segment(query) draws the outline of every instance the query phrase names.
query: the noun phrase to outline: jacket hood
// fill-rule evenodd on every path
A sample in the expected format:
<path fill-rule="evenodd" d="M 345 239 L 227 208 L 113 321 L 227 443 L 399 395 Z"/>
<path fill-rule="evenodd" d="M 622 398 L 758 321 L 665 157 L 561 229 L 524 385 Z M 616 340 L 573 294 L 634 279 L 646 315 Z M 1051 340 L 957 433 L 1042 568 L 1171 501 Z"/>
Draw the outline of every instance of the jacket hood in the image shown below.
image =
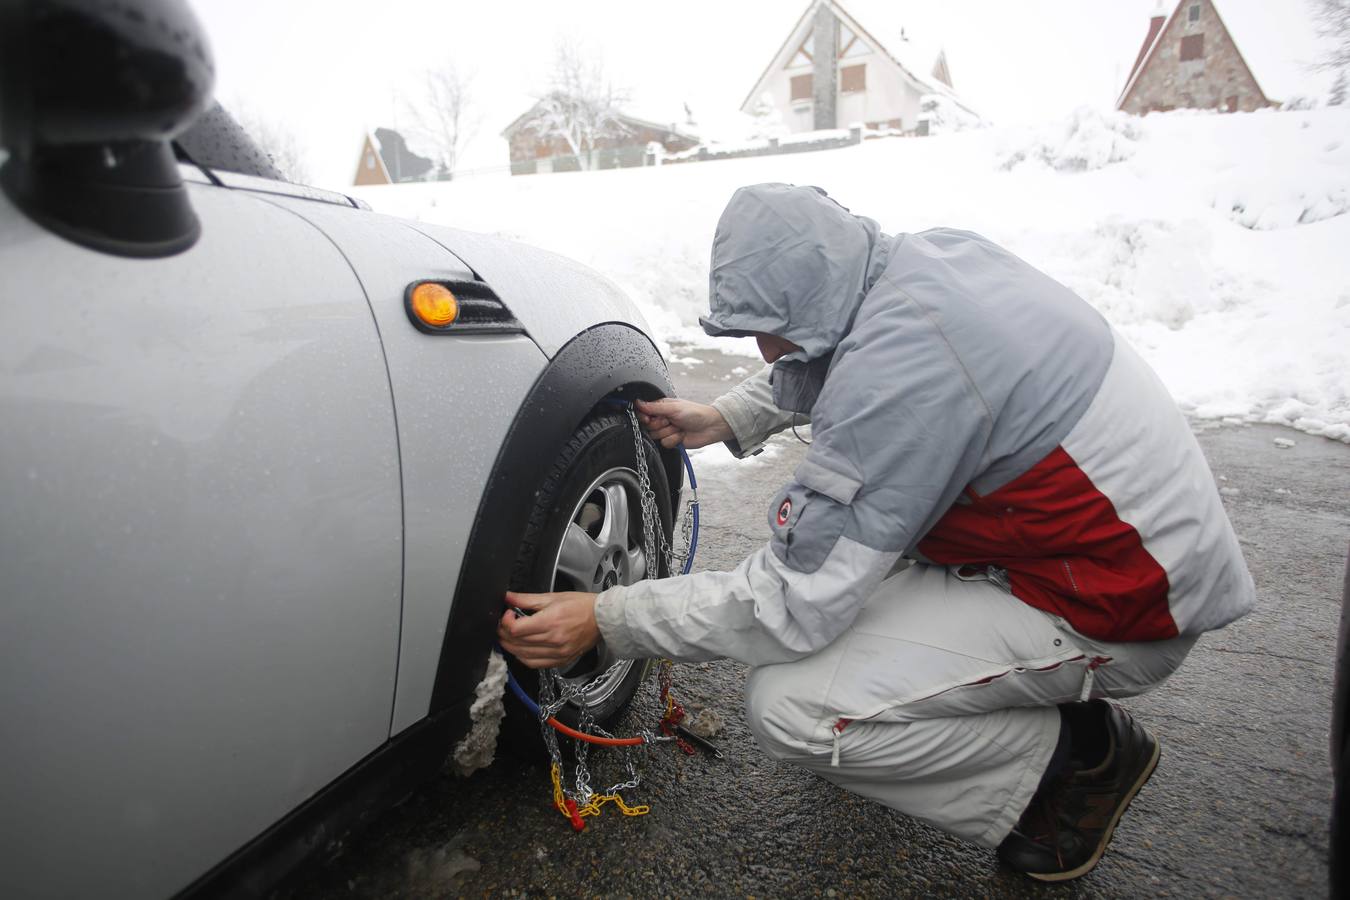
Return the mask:
<path fill-rule="evenodd" d="M 852 214 L 817 187 L 762 183 L 737 189 L 719 221 L 713 243 L 710 283 L 710 313 L 699 320 L 707 334 L 740 336 L 755 331 L 781 336 L 803 348 L 783 359 L 810 360 L 829 354 L 849 330 L 865 294 L 884 267 L 887 244 L 874 220 Z"/>

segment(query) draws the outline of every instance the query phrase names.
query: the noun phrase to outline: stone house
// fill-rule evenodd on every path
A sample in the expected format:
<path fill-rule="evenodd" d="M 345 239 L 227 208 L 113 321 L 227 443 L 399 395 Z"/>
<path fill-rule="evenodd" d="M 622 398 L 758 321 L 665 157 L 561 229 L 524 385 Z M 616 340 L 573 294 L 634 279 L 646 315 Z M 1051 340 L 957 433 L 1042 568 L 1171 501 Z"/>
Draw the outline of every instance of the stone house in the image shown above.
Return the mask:
<path fill-rule="evenodd" d="M 363 143 L 353 184 L 357 186 L 427 180 L 432 173 L 433 161 L 412 152 L 401 134 L 393 129 L 377 128 L 373 134 L 367 133 Z"/>
<path fill-rule="evenodd" d="M 1213 2 L 1209 0 L 1181 0 L 1169 17 L 1155 13 L 1150 22 L 1148 32 L 1117 104 L 1119 110 L 1138 115 L 1180 108 L 1212 109 L 1231 112 L 1248 111 L 1275 105 L 1263 93 Z"/>
<path fill-rule="evenodd" d="M 847 8 L 836 0 L 811 0 L 742 103 L 740 111 L 753 115 L 766 96 L 779 113 L 789 133 L 845 128 L 860 122 L 870 128 L 925 133 L 928 115 L 938 106 L 970 122 L 979 118 L 956 94 L 946 55 L 939 45 L 924 44 L 904 27 L 903 5 L 892 0 L 848 0 Z"/>
<path fill-rule="evenodd" d="M 540 113 L 538 102 L 500 132 L 509 144 L 511 172 L 515 175 L 639 166 L 656 163 L 657 147 L 662 154 L 675 154 L 698 146 L 699 138 L 680 131 L 675 124 L 666 126 L 622 113 L 615 115 L 620 127 L 614 135 L 597 139 L 585 167 L 562 136 L 543 134 L 535 126 Z"/>

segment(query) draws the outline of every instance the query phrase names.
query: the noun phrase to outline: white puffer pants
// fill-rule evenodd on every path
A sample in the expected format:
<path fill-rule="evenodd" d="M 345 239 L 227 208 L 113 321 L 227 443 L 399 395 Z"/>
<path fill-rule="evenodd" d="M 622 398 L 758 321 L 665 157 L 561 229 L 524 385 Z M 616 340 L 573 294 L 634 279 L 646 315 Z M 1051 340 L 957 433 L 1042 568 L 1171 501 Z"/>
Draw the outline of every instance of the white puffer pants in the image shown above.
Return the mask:
<path fill-rule="evenodd" d="M 943 566 L 915 565 L 883 581 L 850 628 L 825 649 L 802 660 L 754 668 L 745 689 L 749 722 L 762 748 L 773 757 L 805 767 L 844 788 L 990 848 L 1001 842 L 1029 803 L 1056 745 L 1060 720 L 1056 705 L 1089 696 L 1124 697 L 1147 691 L 1164 681 L 1182 662 L 1196 638 L 1144 643 L 1112 644 L 1093 641 L 1075 632 L 1061 619 L 1026 605 L 981 573 L 976 580 L 965 580 Z"/>

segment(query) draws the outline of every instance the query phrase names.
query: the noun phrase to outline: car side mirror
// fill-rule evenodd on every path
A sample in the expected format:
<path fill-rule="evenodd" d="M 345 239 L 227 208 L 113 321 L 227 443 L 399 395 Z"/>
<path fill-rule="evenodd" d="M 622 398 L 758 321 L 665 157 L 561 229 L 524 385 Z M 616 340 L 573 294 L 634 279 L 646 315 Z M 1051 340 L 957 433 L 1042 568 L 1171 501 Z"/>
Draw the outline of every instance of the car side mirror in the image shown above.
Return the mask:
<path fill-rule="evenodd" d="M 0 144 L 9 154 L 0 170 L 0 187 L 15 205 L 38 224 L 74 242 L 107 253 L 139 257 L 167 256 L 189 249 L 200 235 L 200 224 L 191 207 L 171 143 L 209 104 L 214 77 L 213 61 L 201 27 L 183 0 L 136 0 L 112 3 L 101 0 L 6 0 L 0 3 Z"/>

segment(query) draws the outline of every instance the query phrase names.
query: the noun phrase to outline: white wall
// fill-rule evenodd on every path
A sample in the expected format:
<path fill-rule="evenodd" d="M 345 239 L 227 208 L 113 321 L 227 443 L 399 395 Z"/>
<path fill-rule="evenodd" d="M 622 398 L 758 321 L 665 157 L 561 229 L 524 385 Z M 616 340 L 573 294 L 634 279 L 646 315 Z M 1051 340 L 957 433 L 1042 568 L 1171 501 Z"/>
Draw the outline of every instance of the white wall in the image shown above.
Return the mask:
<path fill-rule="evenodd" d="M 894 60 L 882 53 L 871 52 L 839 60 L 840 67 L 866 64 L 866 91 L 860 92 L 840 93 L 837 105 L 837 127 L 844 128 L 855 122 L 886 121 L 895 118 L 901 119 L 903 128 L 911 131 L 917 124 L 921 94 Z M 813 73 L 810 64 L 783 68 L 783 59 L 779 56 L 759 92 L 750 98 L 746 111 L 758 100 L 758 95 L 767 92 L 779 110 L 789 131 L 795 133 L 814 130 L 810 102 L 792 103 L 790 85 L 792 76 Z M 794 34 L 785 51 L 794 55 L 801 40 L 800 34 Z"/>

